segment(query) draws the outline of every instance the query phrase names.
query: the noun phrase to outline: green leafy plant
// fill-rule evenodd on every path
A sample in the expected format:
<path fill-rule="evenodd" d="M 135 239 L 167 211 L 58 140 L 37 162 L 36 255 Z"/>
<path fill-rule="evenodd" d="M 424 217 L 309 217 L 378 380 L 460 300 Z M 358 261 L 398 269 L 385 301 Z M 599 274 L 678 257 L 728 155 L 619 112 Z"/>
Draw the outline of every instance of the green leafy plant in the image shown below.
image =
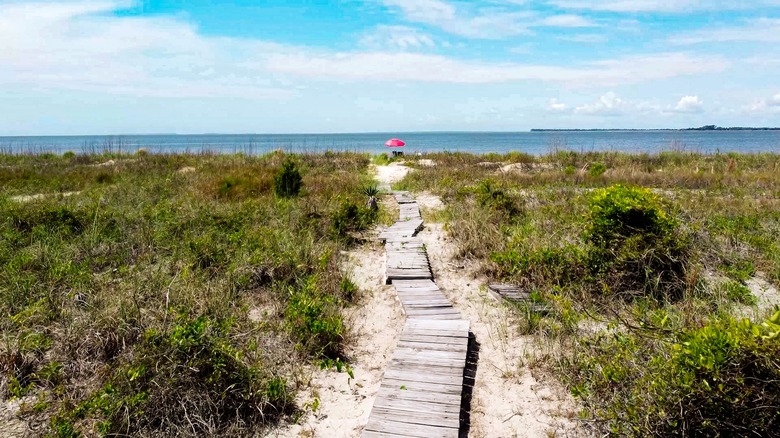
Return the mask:
<path fill-rule="evenodd" d="M 274 178 L 274 191 L 277 196 L 283 198 L 292 198 L 298 196 L 303 185 L 302 177 L 296 163 L 291 159 L 287 158 L 283 163 L 281 168 Z"/>
<path fill-rule="evenodd" d="M 780 370 L 775 359 L 780 356 L 780 310 L 761 324 L 730 318 L 716 319 L 699 328 L 684 331 L 671 343 L 655 341 L 638 333 L 617 333 L 583 341 L 577 357 L 578 371 L 569 378 L 574 394 L 583 397 L 591 414 L 607 421 L 609 433 L 618 436 L 746 436 L 761 430 L 756 436 L 773 436 L 780 404 Z"/>
<path fill-rule="evenodd" d="M 485 179 L 478 184 L 476 189 L 477 201 L 481 206 L 490 208 L 505 215 L 510 219 L 518 216 L 522 213 L 522 209 L 517 202 L 505 189 L 501 188 L 493 181 L 489 179 Z"/>
<path fill-rule="evenodd" d="M 662 200 L 648 189 L 616 185 L 608 188 L 597 190 L 590 199 L 587 226 L 582 237 L 591 245 L 590 265 L 605 290 L 612 293 L 645 294 L 667 299 L 679 299 L 689 286 L 686 275 L 692 257 L 690 238 Z"/>
<path fill-rule="evenodd" d="M 602 163 L 594 163 L 589 167 L 588 172 L 589 176 L 594 178 L 602 175 L 606 172 L 607 168 L 607 166 Z"/>
<path fill-rule="evenodd" d="M 378 205 L 377 198 L 379 194 L 379 190 L 376 185 L 370 185 L 363 187 L 362 191 L 361 191 L 363 195 L 367 197 L 366 209 L 367 208 L 373 211 L 378 211 Z"/>

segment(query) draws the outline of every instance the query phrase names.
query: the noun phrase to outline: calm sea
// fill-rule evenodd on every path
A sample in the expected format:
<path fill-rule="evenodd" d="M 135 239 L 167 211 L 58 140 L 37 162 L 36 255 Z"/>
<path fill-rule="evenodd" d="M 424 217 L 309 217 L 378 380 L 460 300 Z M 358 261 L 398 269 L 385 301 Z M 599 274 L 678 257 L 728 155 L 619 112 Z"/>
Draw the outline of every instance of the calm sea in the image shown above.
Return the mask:
<path fill-rule="evenodd" d="M 519 151 L 536 155 L 545 154 L 554 150 L 646 152 L 651 153 L 667 150 L 681 150 L 705 153 L 728 152 L 733 151 L 746 153 L 765 152 L 780 152 L 780 131 L 611 131 L 607 132 L 472 132 L 331 134 L 285 134 L 197 135 L 151 135 L 0 137 L 0 152 L 8 153 L 79 152 L 133 152 L 142 147 L 151 152 L 203 152 L 261 154 L 278 149 L 293 152 L 357 151 L 375 154 L 387 151 L 384 144 L 387 139 L 398 136 L 408 144 L 403 150 L 408 154 L 438 151 L 465 151 L 480 153 Z"/>

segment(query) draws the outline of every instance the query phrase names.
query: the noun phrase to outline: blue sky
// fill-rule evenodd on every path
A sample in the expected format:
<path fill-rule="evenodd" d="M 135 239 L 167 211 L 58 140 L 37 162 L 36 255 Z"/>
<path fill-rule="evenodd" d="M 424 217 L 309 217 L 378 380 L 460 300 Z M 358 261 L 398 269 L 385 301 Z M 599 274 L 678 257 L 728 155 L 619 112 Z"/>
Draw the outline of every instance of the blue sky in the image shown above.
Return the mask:
<path fill-rule="evenodd" d="M 503 0 L 463 1 L 433 0 L 317 1 L 89 0 L 46 2 L 0 0 L 0 135 L 49 135 L 62 134 L 367 132 L 467 130 L 472 131 L 520 131 L 535 128 L 631 128 L 682 127 L 716 124 L 726 126 L 780 126 L 780 0 L 727 1 L 723 0 Z"/>

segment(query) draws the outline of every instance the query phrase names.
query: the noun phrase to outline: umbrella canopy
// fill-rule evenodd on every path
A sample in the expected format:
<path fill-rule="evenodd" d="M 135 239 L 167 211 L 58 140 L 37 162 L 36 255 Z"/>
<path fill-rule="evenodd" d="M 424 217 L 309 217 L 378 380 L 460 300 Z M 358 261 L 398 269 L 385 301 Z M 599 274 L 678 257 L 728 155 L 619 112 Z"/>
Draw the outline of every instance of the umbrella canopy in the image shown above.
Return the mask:
<path fill-rule="evenodd" d="M 399 139 L 395 138 L 388 140 L 385 144 L 386 147 L 401 147 L 405 146 L 405 142 Z"/>

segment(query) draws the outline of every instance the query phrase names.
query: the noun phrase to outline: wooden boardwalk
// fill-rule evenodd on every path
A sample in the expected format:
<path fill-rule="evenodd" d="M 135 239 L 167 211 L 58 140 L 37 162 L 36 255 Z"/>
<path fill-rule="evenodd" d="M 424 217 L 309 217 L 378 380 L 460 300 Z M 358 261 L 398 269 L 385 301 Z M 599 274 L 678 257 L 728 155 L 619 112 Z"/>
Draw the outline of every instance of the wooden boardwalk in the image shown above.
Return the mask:
<path fill-rule="evenodd" d="M 407 318 L 400 340 L 387 368 L 362 437 L 458 437 L 461 431 L 464 377 L 469 337 L 469 322 L 463 319 L 435 284 L 426 251 L 415 231 L 409 235 L 388 234 L 384 238 L 387 257 L 387 283 L 394 286 Z M 408 193 L 395 193 L 401 207 L 406 206 L 407 219 L 419 215 L 419 208 Z M 399 223 L 407 222 L 403 217 Z"/>

